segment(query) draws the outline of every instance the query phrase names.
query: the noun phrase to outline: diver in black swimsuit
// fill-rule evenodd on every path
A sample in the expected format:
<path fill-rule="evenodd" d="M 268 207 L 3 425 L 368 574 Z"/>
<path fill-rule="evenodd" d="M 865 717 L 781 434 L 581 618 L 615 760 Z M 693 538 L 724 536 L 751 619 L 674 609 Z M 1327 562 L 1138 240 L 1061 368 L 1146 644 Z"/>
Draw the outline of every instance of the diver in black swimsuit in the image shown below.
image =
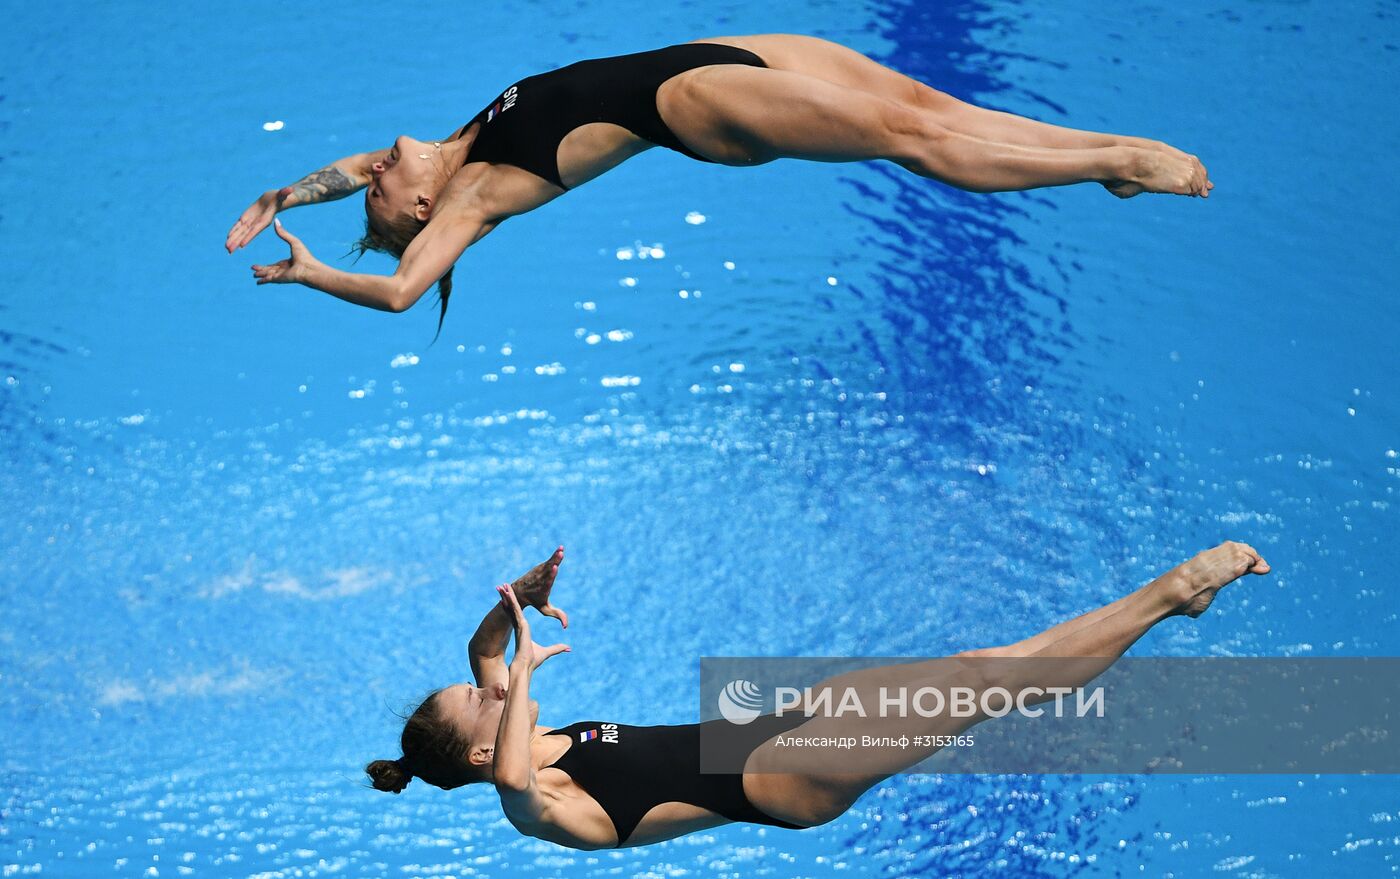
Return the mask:
<path fill-rule="evenodd" d="M 746 49 L 707 43 L 693 43 L 628 55 L 583 61 L 520 81 L 483 109 L 453 137 L 460 138 L 473 124 L 481 127 L 467 155 L 466 164 L 479 162 L 516 166 L 566 190 L 570 188 L 562 181 L 557 162 L 558 147 L 572 131 L 593 122 L 617 125 L 652 144 L 670 149 L 702 162 L 713 161 L 687 148 L 665 123 L 657 109 L 656 94 L 663 84 L 677 75 L 705 66 L 731 64 L 766 67 L 761 58 Z"/>
<path fill-rule="evenodd" d="M 744 792 L 743 776 L 730 774 L 703 774 L 700 769 L 700 742 L 704 724 L 640 726 L 586 720 L 543 733 L 548 736 L 565 736 L 571 743 L 566 751 L 546 768 L 557 768 L 597 802 L 611 822 L 620 847 L 626 846 L 635 829 L 652 809 L 667 803 L 682 803 L 708 810 L 732 822 L 754 823 L 799 830 L 804 826 L 771 817 L 752 804 Z M 754 750 L 771 738 L 801 724 L 806 718 L 794 713 L 783 717 L 766 716 L 738 730 L 748 737 Z M 721 720 L 707 722 L 714 727 L 728 722 Z"/>
<path fill-rule="evenodd" d="M 801 830 L 841 816 L 869 787 L 926 759 L 946 742 L 989 715 L 890 719 L 915 740 L 909 748 L 885 752 L 844 751 L 835 759 L 789 761 L 793 747 L 778 747 L 779 736 L 816 740 L 858 732 L 889 733 L 882 717 L 854 731 L 849 720 L 793 714 L 763 716 L 741 726 L 722 720 L 678 726 L 636 726 L 607 721 L 585 721 L 554 729 L 538 726 L 539 707 L 528 694 L 533 673 L 546 659 L 569 650 L 562 643 L 544 648 L 534 643 L 521 603 L 567 624 L 567 615 L 551 603 L 551 591 L 564 555 L 563 547 L 512 585 L 498 587 L 501 600 L 486 616 L 468 646 L 476 685 L 458 684 L 434 692 L 410 715 L 401 734 L 402 757 L 371 762 L 366 768 L 375 788 L 399 794 L 414 776 L 445 790 L 480 781 L 494 785 L 508 819 L 522 833 L 573 848 L 588 849 L 644 845 L 736 821 Z M 1081 687 L 1105 670 L 1153 625 L 1171 616 L 1200 616 L 1223 587 L 1246 573 L 1267 574 L 1270 566 L 1248 545 L 1228 542 L 1200 554 L 1124 598 L 1010 645 L 964 652 L 951 658 L 872 668 L 840 676 L 839 685 L 857 690 L 864 705 L 876 705 L 887 687 L 915 689 L 935 681 L 976 690 L 975 704 L 985 705 L 984 693 L 1020 689 L 1028 682 L 999 657 L 1034 657 L 1052 660 L 1056 686 Z M 701 736 L 707 733 L 724 737 L 724 747 L 745 758 L 742 773 L 701 773 Z M 513 632 L 516 652 L 508 666 L 503 655 Z"/>
<path fill-rule="evenodd" d="M 849 48 L 812 37 L 770 34 L 711 39 L 623 56 L 584 61 L 525 79 L 506 89 L 466 125 L 443 140 L 425 141 L 401 135 L 389 148 L 348 156 L 288 187 L 264 193 L 236 222 L 225 240 L 229 253 L 245 245 L 287 208 L 338 199 L 364 188 L 367 225 L 359 248 L 386 251 L 401 260 L 393 275 L 355 274 L 326 266 L 278 222 L 277 231 L 292 251 L 288 259 L 251 267 L 258 283 L 301 283 L 358 305 L 394 312 L 406 310 L 437 282 L 445 315 L 453 267 L 465 250 L 508 218 L 531 211 L 653 146 L 666 147 L 700 161 L 747 167 L 786 157 L 832 162 L 886 159 L 920 175 L 969 191 L 992 192 L 1096 182 L 1121 199 L 1151 191 L 1207 197 L 1213 186 L 1197 158 L 1156 140 L 1076 130 L 976 107 L 884 67 Z"/>

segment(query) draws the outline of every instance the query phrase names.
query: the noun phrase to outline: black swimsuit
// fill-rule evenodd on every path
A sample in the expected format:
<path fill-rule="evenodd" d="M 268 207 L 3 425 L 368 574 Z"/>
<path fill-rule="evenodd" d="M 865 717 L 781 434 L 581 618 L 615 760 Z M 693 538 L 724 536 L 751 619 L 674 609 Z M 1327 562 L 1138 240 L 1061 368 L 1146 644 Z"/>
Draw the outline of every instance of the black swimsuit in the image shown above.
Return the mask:
<path fill-rule="evenodd" d="M 615 124 L 648 141 L 702 161 L 711 161 L 687 148 L 663 121 L 655 103 L 658 88 L 670 78 L 696 68 L 720 64 L 738 64 L 766 68 L 762 58 L 744 49 L 712 43 L 690 43 L 640 53 L 582 61 L 522 80 L 509 88 L 465 125 L 459 135 L 474 123 L 481 124 L 465 163 L 485 162 L 510 165 L 524 169 L 564 189 L 557 163 L 558 146 L 572 130 L 595 121 Z"/>
<path fill-rule="evenodd" d="M 801 830 L 801 826 L 770 817 L 753 805 L 744 793 L 742 774 L 701 774 L 700 769 L 700 737 L 706 724 L 729 724 L 722 719 L 699 724 L 672 726 L 636 726 L 588 721 L 575 723 L 545 734 L 570 736 L 571 746 L 552 766 L 563 771 L 601 805 L 613 823 L 621 848 L 650 809 L 662 803 L 679 802 L 694 805 L 735 821 Z M 787 731 L 807 719 L 799 713 L 788 717 L 764 716 L 741 728 L 730 727 L 723 733 L 732 742 L 737 729 L 750 736 L 755 748 L 774 735 Z"/>

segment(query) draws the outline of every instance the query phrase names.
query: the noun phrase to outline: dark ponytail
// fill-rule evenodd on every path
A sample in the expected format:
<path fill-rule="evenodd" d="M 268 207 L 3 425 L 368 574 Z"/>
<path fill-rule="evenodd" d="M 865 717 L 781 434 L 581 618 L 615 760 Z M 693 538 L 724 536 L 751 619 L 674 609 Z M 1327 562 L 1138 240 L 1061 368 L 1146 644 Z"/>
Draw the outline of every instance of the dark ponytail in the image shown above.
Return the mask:
<path fill-rule="evenodd" d="M 406 720 L 401 737 L 402 757 L 396 760 L 374 760 L 365 767 L 374 789 L 397 794 L 415 777 L 442 789 L 452 789 L 481 779 L 480 773 L 466 761 L 465 744 L 452 727 L 441 718 L 437 702 L 441 689 L 430 694 Z"/>
<path fill-rule="evenodd" d="M 368 764 L 365 770 L 372 780 L 372 784 L 375 789 L 396 794 L 401 792 L 413 778 L 412 773 L 408 771 L 401 760 L 375 760 Z"/>

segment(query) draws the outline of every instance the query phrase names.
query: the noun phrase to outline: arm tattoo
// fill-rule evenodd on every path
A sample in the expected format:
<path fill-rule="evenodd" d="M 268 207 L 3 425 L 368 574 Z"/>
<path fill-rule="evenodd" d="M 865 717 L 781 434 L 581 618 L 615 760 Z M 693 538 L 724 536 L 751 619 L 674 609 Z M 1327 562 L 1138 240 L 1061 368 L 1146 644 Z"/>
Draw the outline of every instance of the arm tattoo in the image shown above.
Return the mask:
<path fill-rule="evenodd" d="M 330 166 L 311 174 L 294 184 L 279 191 L 278 196 L 278 208 L 283 207 L 289 196 L 295 196 L 295 204 L 302 205 L 340 199 L 356 191 L 359 187 L 335 166 Z"/>

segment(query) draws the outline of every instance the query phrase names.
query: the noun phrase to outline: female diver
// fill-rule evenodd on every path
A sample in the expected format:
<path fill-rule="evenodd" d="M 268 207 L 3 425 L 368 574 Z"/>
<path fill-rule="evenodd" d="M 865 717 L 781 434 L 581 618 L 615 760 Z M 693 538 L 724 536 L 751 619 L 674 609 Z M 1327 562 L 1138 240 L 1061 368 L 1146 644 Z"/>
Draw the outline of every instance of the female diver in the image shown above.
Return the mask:
<path fill-rule="evenodd" d="M 475 684 L 456 684 L 434 692 L 410 715 L 401 734 L 402 757 L 375 761 L 365 767 L 376 789 L 399 793 L 414 776 L 445 790 L 480 781 L 494 784 L 507 819 L 523 834 L 581 850 L 648 844 L 736 821 L 799 829 L 827 823 L 844 813 L 865 791 L 891 775 L 915 765 L 938 750 L 932 737 L 955 736 L 988 716 L 919 718 L 917 733 L 930 744 L 858 760 L 828 761 L 821 770 L 782 762 L 793 749 L 773 748 L 774 733 L 818 737 L 852 734 L 847 718 L 765 716 L 742 730 L 756 729 L 742 774 L 701 774 L 699 748 L 701 725 L 637 726 L 591 721 L 554 729 L 538 725 L 539 707 L 528 694 L 533 673 L 547 659 L 569 648 L 535 644 L 521 606 L 533 606 L 567 626 L 567 615 L 550 603 L 550 593 L 565 552 L 561 546 L 551 557 L 511 585 L 498 587 L 501 600 L 486 616 L 468 645 Z M 1027 686 L 1017 669 L 979 657 L 1030 657 L 1053 659 L 1055 686 L 1081 687 L 1105 670 L 1151 627 L 1169 616 L 1203 614 L 1221 588 L 1246 573 L 1267 574 L 1271 566 L 1249 546 L 1228 541 L 1193 558 L 1123 598 L 1009 646 L 970 651 L 947 658 L 854 671 L 825 682 L 856 688 L 864 705 L 877 704 L 877 688 L 969 685 L 981 695 L 996 687 Z M 513 630 L 516 650 L 508 666 L 503 653 Z M 873 725 L 855 732 L 881 732 Z"/>
<path fill-rule="evenodd" d="M 834 162 L 886 159 L 922 176 L 977 193 L 1097 182 L 1122 199 L 1146 192 L 1208 197 L 1213 185 L 1197 158 L 1158 141 L 1070 129 L 969 105 L 837 44 L 806 36 L 775 34 L 716 38 L 618 57 L 586 60 L 512 84 L 457 132 L 438 142 L 401 136 L 388 148 L 346 157 L 288 187 L 264 193 L 235 223 L 225 241 L 229 253 L 247 244 L 285 208 L 339 199 L 365 187 L 366 233 L 356 247 L 390 253 L 401 261 L 392 276 L 351 273 L 325 266 L 278 221 L 277 232 L 290 246 L 290 258 L 251 268 L 258 283 L 300 283 L 358 305 L 401 313 L 438 281 L 442 322 L 451 288 L 451 269 L 466 249 L 508 218 L 536 209 L 653 146 L 663 146 L 700 161 L 736 166 L 759 165 L 782 157 Z"/>

